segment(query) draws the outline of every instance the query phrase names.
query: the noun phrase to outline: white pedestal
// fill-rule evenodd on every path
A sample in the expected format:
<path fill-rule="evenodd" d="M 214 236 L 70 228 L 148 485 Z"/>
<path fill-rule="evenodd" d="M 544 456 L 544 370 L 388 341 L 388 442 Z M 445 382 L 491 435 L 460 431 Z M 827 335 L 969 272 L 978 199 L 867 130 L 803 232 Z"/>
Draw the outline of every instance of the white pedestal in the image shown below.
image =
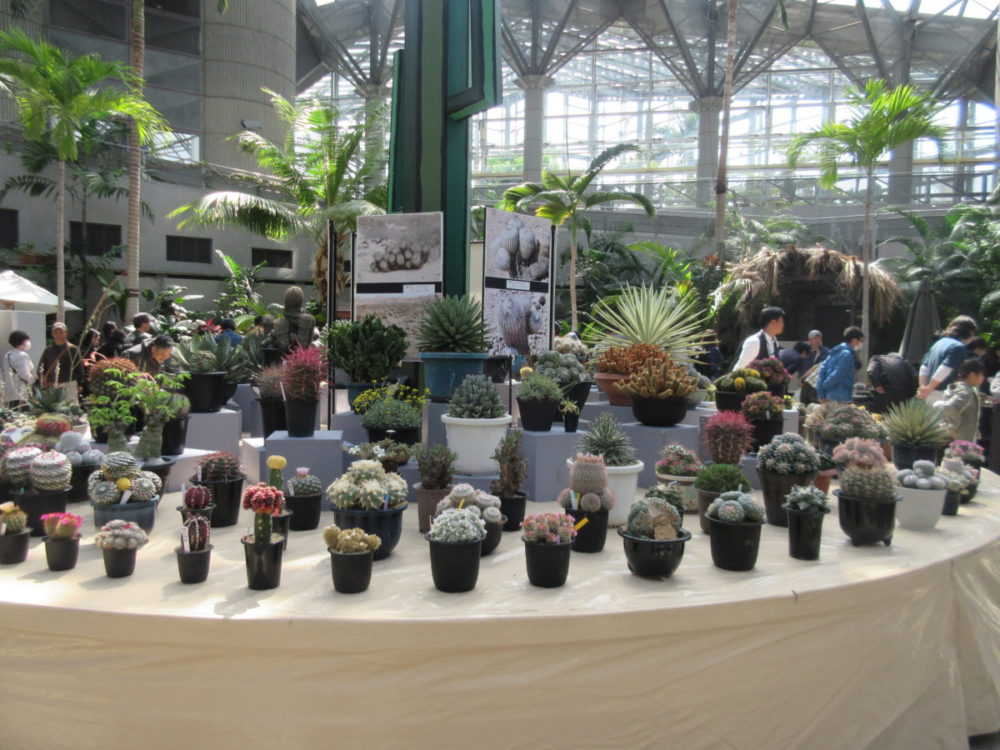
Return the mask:
<path fill-rule="evenodd" d="M 188 448 L 210 451 L 225 451 L 236 455 L 239 451 L 239 445 L 242 434 L 242 418 L 241 413 L 230 409 L 223 409 L 218 412 L 212 413 L 190 413 L 189 418 L 186 442 Z"/>
<path fill-rule="evenodd" d="M 253 437 L 262 437 L 262 419 L 255 395 L 250 384 L 239 384 L 232 400 L 238 405 L 241 418 L 241 429 L 243 433 L 248 433 Z"/>
<path fill-rule="evenodd" d="M 186 448 L 182 455 L 175 457 L 175 463 L 167 479 L 167 492 L 180 492 L 182 484 L 187 483 L 189 479 L 197 473 L 197 467 L 203 457 L 213 452 L 208 450 Z"/>
<path fill-rule="evenodd" d="M 572 456 L 581 437 L 581 433 L 566 433 L 562 424 L 556 423 L 549 432 L 539 432 L 523 431 L 522 447 L 527 463 L 527 478 L 522 490 L 527 492 L 529 501 L 546 502 L 555 501 L 562 489 L 567 488 L 569 479 L 566 459 Z"/>
<path fill-rule="evenodd" d="M 342 442 L 342 432 L 334 430 L 317 430 L 313 437 L 303 438 L 288 437 L 287 431 L 276 431 L 267 438 L 251 438 L 244 440 L 241 454 L 248 482 L 266 481 L 269 471 L 266 465 L 267 456 L 280 455 L 287 459 L 288 465 L 285 471 L 286 478 L 290 478 L 297 467 L 309 467 L 311 473 L 319 478 L 324 488 L 342 474 L 343 461 Z"/>

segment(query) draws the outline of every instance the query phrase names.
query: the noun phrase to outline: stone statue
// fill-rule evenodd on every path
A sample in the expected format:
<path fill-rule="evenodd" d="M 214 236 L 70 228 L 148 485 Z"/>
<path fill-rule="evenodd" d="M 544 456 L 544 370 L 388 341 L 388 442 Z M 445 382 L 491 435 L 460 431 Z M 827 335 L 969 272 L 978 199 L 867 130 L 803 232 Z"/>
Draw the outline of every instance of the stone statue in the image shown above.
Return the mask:
<path fill-rule="evenodd" d="M 292 286 L 285 292 L 284 309 L 284 316 L 275 322 L 272 334 L 273 344 L 284 353 L 296 346 L 309 347 L 312 343 L 316 321 L 314 316 L 301 310 L 305 298 L 302 289 L 296 286 Z"/>

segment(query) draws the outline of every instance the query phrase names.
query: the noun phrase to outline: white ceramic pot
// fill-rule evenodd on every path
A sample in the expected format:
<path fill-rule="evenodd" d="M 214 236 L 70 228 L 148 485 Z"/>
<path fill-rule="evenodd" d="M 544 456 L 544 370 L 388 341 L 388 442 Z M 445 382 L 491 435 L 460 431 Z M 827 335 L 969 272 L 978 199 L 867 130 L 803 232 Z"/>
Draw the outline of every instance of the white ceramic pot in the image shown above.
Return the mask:
<path fill-rule="evenodd" d="M 909 530 L 930 530 L 934 528 L 941 516 L 946 490 L 927 490 L 903 487 L 895 487 L 902 500 L 896 504 L 896 519 L 900 527 Z"/>
<path fill-rule="evenodd" d="M 508 414 L 498 418 L 488 419 L 467 419 L 452 417 L 443 413 L 441 420 L 445 426 L 448 447 L 458 455 L 455 465 L 455 472 L 459 474 L 476 475 L 486 475 L 498 473 L 499 468 L 497 462 L 493 460 L 492 456 L 512 421 L 512 416 Z"/>
<path fill-rule="evenodd" d="M 618 526 L 626 523 L 629 509 L 636 496 L 639 477 L 645 467 L 644 462 L 638 461 L 634 464 L 626 466 L 613 466 L 607 467 L 608 479 L 608 486 L 615 498 L 615 503 L 609 512 L 608 526 Z M 569 458 L 566 463 L 568 467 L 572 467 L 573 459 Z"/>

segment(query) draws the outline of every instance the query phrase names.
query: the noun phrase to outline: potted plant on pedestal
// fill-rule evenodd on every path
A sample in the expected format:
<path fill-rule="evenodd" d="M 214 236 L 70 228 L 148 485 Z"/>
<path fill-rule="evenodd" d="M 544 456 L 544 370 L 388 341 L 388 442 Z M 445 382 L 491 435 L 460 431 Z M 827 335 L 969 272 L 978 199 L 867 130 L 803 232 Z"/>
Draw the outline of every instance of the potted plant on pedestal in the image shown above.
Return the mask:
<path fill-rule="evenodd" d="M 424 370 L 424 377 L 432 399 L 436 401 L 444 401 L 450 399 L 457 388 L 469 375 L 481 375 L 487 357 L 485 331 L 481 304 L 469 296 L 442 296 L 428 304 L 416 335 L 417 343 Z"/>
<path fill-rule="evenodd" d="M 8 475 L 16 490 L 13 498 L 27 515 L 27 525 L 32 529 L 31 536 L 42 536 L 44 532 L 41 520 L 43 514 L 65 512 L 72 478 L 72 466 L 64 454 L 51 450 L 42 452 L 37 448 L 28 447 L 11 450 L 4 459 Z M 25 474 L 21 467 L 25 461 L 29 461 L 27 468 L 27 483 L 24 482 Z"/>
<path fill-rule="evenodd" d="M 213 528 L 232 526 L 237 523 L 240 509 L 243 486 L 246 476 L 238 458 L 226 452 L 217 452 L 208 455 L 201 459 L 196 474 L 189 479 L 192 484 L 206 486 L 211 492 L 216 507 L 211 517 L 211 524 Z"/>
<path fill-rule="evenodd" d="M 502 538 L 502 534 L 506 518 L 500 510 L 501 502 L 498 497 L 474 488 L 465 482 L 454 486 L 447 496 L 439 502 L 435 510 L 435 516 L 450 508 L 469 509 L 483 520 L 485 527 L 486 535 L 481 546 L 481 555 L 486 556 L 492 553 L 498 546 Z"/>
<path fill-rule="evenodd" d="M 145 376 L 136 376 L 123 391 L 124 397 L 139 407 L 144 416 L 144 428 L 134 449 L 135 454 L 143 463 L 143 469 L 156 472 L 164 482 L 175 459 L 162 454 L 164 426 L 190 405 L 187 398 L 177 392 L 182 386 L 183 379 L 163 372 L 153 377 Z"/>
<path fill-rule="evenodd" d="M 635 452 L 630 440 L 614 416 L 607 412 L 603 412 L 590 423 L 588 431 L 584 433 L 578 446 L 580 452 L 602 457 L 606 467 L 608 487 L 616 501 L 610 512 L 608 522 L 612 526 L 617 526 L 626 522 L 628 509 L 635 497 L 639 477 L 645 466 L 643 462 L 635 458 Z M 567 463 L 571 465 L 573 460 L 569 459 Z"/>
<path fill-rule="evenodd" d="M 284 505 L 284 497 L 282 491 L 262 482 L 247 487 L 243 494 L 243 507 L 254 512 L 253 534 L 241 538 L 244 547 L 248 587 L 253 590 L 263 590 L 277 588 L 280 584 L 282 556 L 284 548 L 284 537 L 272 532 L 272 517 L 281 512 Z"/>
<path fill-rule="evenodd" d="M 896 509 L 896 516 L 900 527 L 912 530 L 930 530 L 935 527 L 942 514 L 949 485 L 948 476 L 937 474 L 935 465 L 931 461 L 916 460 L 911 469 L 898 470 L 896 474 L 897 492 L 901 497 Z"/>
<path fill-rule="evenodd" d="M 522 383 L 516 397 L 519 409 L 521 425 L 524 430 L 536 432 L 547 432 L 551 430 L 552 423 L 562 397 L 563 393 L 555 380 L 536 371 L 525 378 Z"/>
<path fill-rule="evenodd" d="M 224 404 L 226 370 L 220 369 L 216 355 L 211 351 L 204 349 L 183 350 L 185 345 L 176 347 L 180 359 L 185 362 L 189 377 L 184 385 L 185 396 L 189 399 L 191 411 L 197 413 L 211 413 L 218 412 Z M 197 345 L 191 343 L 190 348 Z"/>
<path fill-rule="evenodd" d="M 820 467 L 819 454 L 798 434 L 783 434 L 777 436 L 759 450 L 757 470 L 761 483 L 766 513 L 766 519 L 769 524 L 784 527 L 788 525 L 788 518 L 783 508 L 786 497 L 793 487 L 811 485 Z"/>
<path fill-rule="evenodd" d="M 669 357 L 664 350 L 647 343 L 639 343 L 626 346 L 615 346 L 604 349 L 594 361 L 595 380 L 612 406 L 632 406 L 632 396 L 615 387 L 616 384 L 625 380 L 650 363 L 656 364 L 668 361 Z"/>
<path fill-rule="evenodd" d="M 626 527 L 619 527 L 618 532 L 622 539 L 629 570 L 639 576 L 653 578 L 668 578 L 676 570 L 683 556 L 685 544 L 691 537 L 690 533 L 682 528 L 682 516 L 674 505 L 662 498 L 649 496 L 632 504 Z"/>
<path fill-rule="evenodd" d="M 696 476 L 694 484 L 698 497 L 698 507 L 700 528 L 706 535 L 711 533 L 711 527 L 706 517 L 707 511 L 713 501 L 723 493 L 741 490 L 745 487 L 749 490 L 749 484 L 746 478 L 738 466 L 730 464 L 714 463 L 705 466 Z"/>
<path fill-rule="evenodd" d="M 565 433 L 575 433 L 578 428 L 580 413 L 581 410 L 577 403 L 568 399 L 564 399 L 560 402 L 558 410 L 561 415 L 564 426 Z"/>
<path fill-rule="evenodd" d="M 745 398 L 751 394 L 767 390 L 767 385 L 761 377 L 759 371 L 749 368 L 740 368 L 717 378 L 713 384 L 716 390 L 715 395 L 715 400 L 717 408 L 720 412 L 725 411 L 739 412 Z"/>
<path fill-rule="evenodd" d="M 837 473 L 836 464 L 830 455 L 821 451 L 816 451 L 819 458 L 819 469 L 816 477 L 813 481 L 814 485 L 824 493 L 829 493 L 832 480 Z"/>
<path fill-rule="evenodd" d="M 215 505 L 211 491 L 207 486 L 201 485 L 185 486 L 182 498 L 182 504 L 175 508 L 181 513 L 183 523 L 191 518 L 197 516 L 203 517 L 210 522 Z"/>
<path fill-rule="evenodd" d="M 723 411 L 714 415 L 705 422 L 702 438 L 714 463 L 722 463 L 738 465 L 743 456 L 747 453 L 752 442 L 752 427 L 745 417 L 738 413 L 730 411 Z"/>
<path fill-rule="evenodd" d="M 689 409 L 694 409 L 702 405 L 708 398 L 709 390 L 712 386 L 712 381 L 707 377 L 699 372 L 692 366 L 688 365 L 686 369 L 691 377 L 695 379 L 696 383 L 696 390 L 691 393 L 687 398 L 687 404 Z"/>
<path fill-rule="evenodd" d="M 520 489 L 527 476 L 527 462 L 522 452 L 523 432 L 513 428 L 500 439 L 492 458 L 497 462 L 499 469 L 499 477 L 491 482 L 490 491 L 501 499 L 500 512 L 506 519 L 503 527 L 503 531 L 515 531 L 519 529 L 525 512 L 527 494 Z"/>
<path fill-rule="evenodd" d="M 784 404 L 782 399 L 767 391 L 749 394 L 741 406 L 741 413 L 750 422 L 752 429 L 752 438 L 750 452 L 757 452 L 760 447 L 769 443 L 776 435 L 780 435 L 783 431 L 783 412 Z"/>
<path fill-rule="evenodd" d="M 485 522 L 470 509 L 447 509 L 434 519 L 430 530 L 425 537 L 429 543 L 432 577 L 436 588 L 442 592 L 455 593 L 470 591 L 475 588 L 480 567 L 481 547 L 486 535 Z"/>
<path fill-rule="evenodd" d="M 109 521 L 101 527 L 95 537 L 95 545 L 102 550 L 106 574 L 109 578 L 118 578 L 131 576 L 135 568 L 137 551 L 149 541 L 145 531 L 136 523 L 119 519 Z"/>
<path fill-rule="evenodd" d="M 418 447 L 414 453 L 420 475 L 420 482 L 413 485 L 418 505 L 418 521 L 420 533 L 425 534 L 430 530 L 431 520 L 436 506 L 452 489 L 453 467 L 457 455 L 443 444 L 427 447 Z"/>
<path fill-rule="evenodd" d="M 410 387 L 401 385 L 391 385 L 367 390 L 358 396 L 354 403 L 354 409 L 361 417 L 361 424 L 366 430 L 370 442 L 377 442 L 389 438 L 408 445 L 418 445 L 421 441 L 423 411 L 427 398 L 426 393 Z"/>
<path fill-rule="evenodd" d="M 854 546 L 882 542 L 887 546 L 891 543 L 895 522 L 895 509 L 899 498 L 892 475 L 887 471 L 885 458 L 878 443 L 868 439 L 850 438 L 834 450 L 833 457 L 839 468 L 840 489 L 835 491 L 838 501 L 840 525 Z"/>
<path fill-rule="evenodd" d="M 694 488 L 694 482 L 697 475 L 704 467 L 695 454 L 683 446 L 677 443 L 671 443 L 662 448 L 655 469 L 656 475 L 659 481 L 667 483 L 675 483 L 684 501 L 684 507 L 680 510 L 697 510 L 697 494 Z"/>
<path fill-rule="evenodd" d="M 367 590 L 370 584 L 375 550 L 379 548 L 381 541 L 377 535 L 366 533 L 361 527 L 342 530 L 337 525 L 331 525 L 324 528 L 323 537 L 331 557 L 331 565 L 334 588 L 337 592 L 347 594 L 359 593 Z"/>
<path fill-rule="evenodd" d="M 598 455 L 579 453 L 571 460 L 569 472 L 569 487 L 563 490 L 557 499 L 567 515 L 572 517 L 578 532 L 572 546 L 574 551 L 593 553 L 602 551 L 605 545 L 610 511 L 615 506 L 616 498 L 609 486 L 608 474 L 604 459 Z"/>
<path fill-rule="evenodd" d="M 296 471 L 296 475 L 287 482 L 288 492 L 285 498 L 286 506 L 291 512 L 290 529 L 297 531 L 311 530 L 318 527 L 321 513 L 323 489 L 320 479 L 310 474 L 308 467 L 298 467 Z"/>
<path fill-rule="evenodd" d="M 687 397 L 696 390 L 697 382 L 687 372 L 685 367 L 675 364 L 668 358 L 662 361 L 650 360 L 625 380 L 614 383 L 614 389 L 631 397 L 633 416 L 642 424 L 658 427 L 671 427 L 681 422 L 687 414 Z"/>
<path fill-rule="evenodd" d="M 109 451 L 124 450 L 126 445 L 125 436 L 128 429 L 134 425 L 135 418 L 130 405 L 117 397 L 119 388 L 125 386 L 132 375 L 138 372 L 136 365 L 127 358 L 117 357 L 96 361 L 90 364 L 87 370 L 89 393 L 86 409 L 94 440 L 99 443 L 107 443 Z"/>
<path fill-rule="evenodd" d="M 441 415 L 441 421 L 445 424 L 448 447 L 456 453 L 458 457 L 455 463 L 456 473 L 472 475 L 492 474 L 498 470 L 492 455 L 512 420 L 511 415 L 506 413 L 493 383 L 483 375 L 468 375 L 453 393 L 447 414 Z"/>
<path fill-rule="evenodd" d="M 581 411 L 589 398 L 592 382 L 585 368 L 578 357 L 572 354 L 555 351 L 548 351 L 541 354 L 536 358 L 533 366 L 535 373 L 548 376 L 556 381 L 563 394 L 562 398 L 572 402 L 578 407 L 577 415 Z"/>
<path fill-rule="evenodd" d="M 254 377 L 253 384 L 261 414 L 263 436 L 267 437 L 273 432 L 287 429 L 287 422 L 282 394 L 284 371 L 283 365 L 277 364 L 265 367 Z"/>
<path fill-rule="evenodd" d="M 295 347 L 284 357 L 283 387 L 284 386 L 286 422 L 289 437 L 312 437 L 314 433 L 321 385 L 327 376 L 327 362 L 320 349 Z"/>
<path fill-rule="evenodd" d="M 77 563 L 80 539 L 80 531 L 83 521 L 81 516 L 69 513 L 49 513 L 41 518 L 45 533 L 43 540 L 48 568 L 52 571 L 61 571 L 73 569 Z"/>
<path fill-rule="evenodd" d="M 27 514 L 11 500 L 0 505 L 0 564 L 6 565 L 23 563 L 26 559 L 29 549 L 29 540 L 32 530 L 27 524 L 28 520 Z"/>
<path fill-rule="evenodd" d="M 327 342 L 328 356 L 332 364 L 344 370 L 348 378 L 348 402 L 352 409 L 354 400 L 360 393 L 371 388 L 376 384 L 386 381 L 406 353 L 408 344 L 405 331 L 399 326 L 385 324 L 374 315 L 369 315 L 360 321 L 340 322 L 330 326 Z"/>
<path fill-rule="evenodd" d="M 761 528 L 764 518 L 764 508 L 753 501 L 751 495 L 738 491 L 722 493 L 710 506 L 706 514 L 711 527 L 710 544 L 713 563 L 721 569 L 735 571 L 747 571 L 755 568 L 758 552 Z"/>
<path fill-rule="evenodd" d="M 327 487 L 327 496 L 334 513 L 334 523 L 342 529 L 359 527 L 381 539 L 381 545 L 375 553 L 377 559 L 388 557 L 400 539 L 402 528 L 402 513 L 406 508 L 407 484 L 398 474 L 386 472 L 378 461 L 360 460 L 351 464 L 343 475 Z"/>
<path fill-rule="evenodd" d="M 564 585 L 568 575 L 572 544 L 577 534 L 572 516 L 564 514 L 539 514 L 525 517 L 522 524 L 522 539 L 524 544 L 526 565 L 528 580 L 532 585 L 545 588 L 555 588 Z"/>
<path fill-rule="evenodd" d="M 789 555 L 796 559 L 813 561 L 819 559 L 820 546 L 823 518 L 829 511 L 827 494 L 813 486 L 793 486 L 786 497 L 786 502 L 782 507 L 787 514 L 789 534 Z"/>
<path fill-rule="evenodd" d="M 106 454 L 99 469 L 92 474 L 88 481 L 88 492 L 94 512 L 95 526 L 101 526 L 115 518 L 134 522 L 148 533 L 152 531 L 163 483 L 156 474 L 143 470 L 133 455 L 125 451 Z"/>
<path fill-rule="evenodd" d="M 986 463 L 985 453 L 982 447 L 973 442 L 962 440 L 950 442 L 945 451 L 944 458 L 959 458 L 973 470 L 976 481 L 967 488 L 967 493 L 962 495 L 961 502 L 965 503 L 970 501 L 977 493 L 979 473 Z"/>
<path fill-rule="evenodd" d="M 978 474 L 975 470 L 965 464 L 961 459 L 953 458 L 943 459 L 939 473 L 948 481 L 948 486 L 943 507 L 942 514 L 952 516 L 957 514 L 963 497 L 968 494 L 969 488 L 976 482 Z"/>
<path fill-rule="evenodd" d="M 761 359 L 753 360 L 748 367 L 760 373 L 760 377 L 767 385 L 768 391 L 775 396 L 781 398 L 786 394 L 787 386 L 792 378 L 780 360 L 774 357 L 769 357 Z"/>
<path fill-rule="evenodd" d="M 897 469 L 911 468 L 914 461 L 919 460 L 938 461 L 941 451 L 949 442 L 948 424 L 941 418 L 941 412 L 931 404 L 924 400 L 914 398 L 891 406 L 883 417 L 882 422 L 893 448 L 893 462 Z"/>
<path fill-rule="evenodd" d="M 199 515 L 193 515 L 184 522 L 181 532 L 181 544 L 175 550 L 177 560 L 180 582 L 186 584 L 202 583 L 207 579 L 213 546 L 209 543 L 211 526 L 209 520 Z"/>

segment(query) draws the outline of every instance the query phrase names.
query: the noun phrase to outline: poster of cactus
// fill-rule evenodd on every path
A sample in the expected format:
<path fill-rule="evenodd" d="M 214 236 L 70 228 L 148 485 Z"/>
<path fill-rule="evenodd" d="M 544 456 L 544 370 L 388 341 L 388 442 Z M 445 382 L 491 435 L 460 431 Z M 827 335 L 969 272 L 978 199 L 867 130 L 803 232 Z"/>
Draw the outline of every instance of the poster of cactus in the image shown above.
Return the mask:
<path fill-rule="evenodd" d="M 358 217 L 354 256 L 354 280 L 357 285 L 395 283 L 432 283 L 441 281 L 443 270 L 443 214 L 439 212 Z"/>
<path fill-rule="evenodd" d="M 490 277 L 517 279 L 540 282 L 549 279 L 551 267 L 551 253 L 554 230 L 549 219 L 487 208 L 486 213 L 484 275 Z"/>

